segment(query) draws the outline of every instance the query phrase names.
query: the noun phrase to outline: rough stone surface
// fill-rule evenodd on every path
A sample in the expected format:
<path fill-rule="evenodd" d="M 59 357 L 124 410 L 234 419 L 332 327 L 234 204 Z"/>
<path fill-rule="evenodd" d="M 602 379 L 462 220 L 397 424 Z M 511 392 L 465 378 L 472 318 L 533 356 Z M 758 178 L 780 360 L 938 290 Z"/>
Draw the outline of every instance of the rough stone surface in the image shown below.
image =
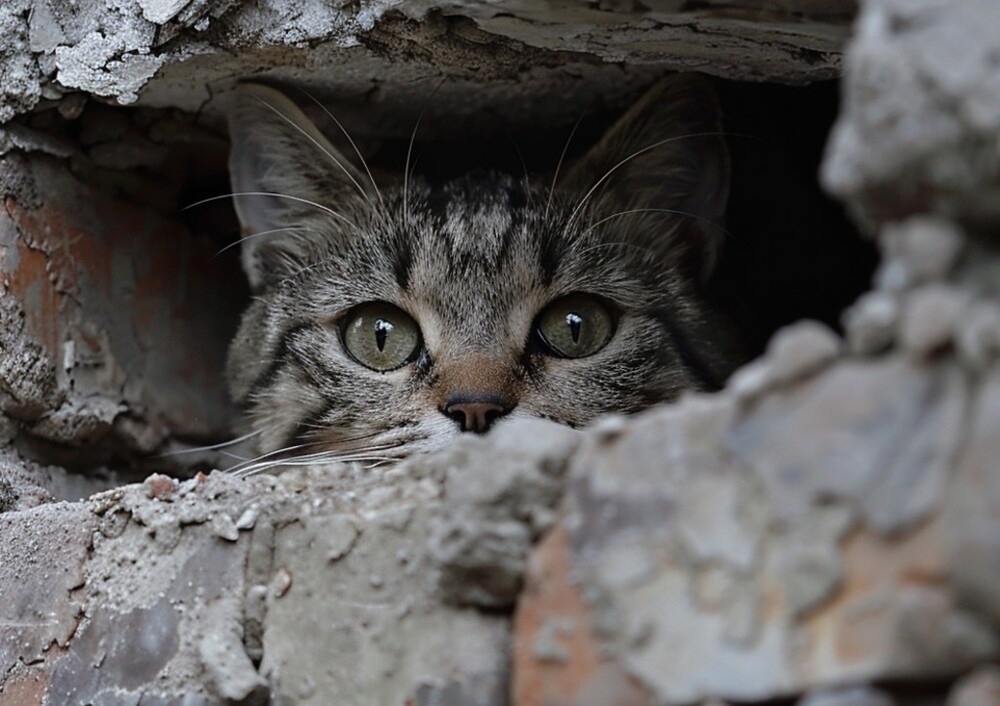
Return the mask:
<path fill-rule="evenodd" d="M 115 485 L 111 479 L 85 476 L 68 472 L 64 469 L 56 466 L 44 466 L 24 458 L 9 448 L 2 448 L 0 452 L 0 491 L 0 513 L 15 510 L 24 510 L 56 500 L 77 501 Z"/>
<path fill-rule="evenodd" d="M 778 332 L 769 343 L 770 382 L 779 385 L 791 382 L 819 371 L 836 358 L 840 348 L 840 342 L 834 333 L 821 324 L 814 322 L 801 322 Z"/>
<path fill-rule="evenodd" d="M 1000 172 L 997 168 L 996 134 L 1000 127 L 1000 74 L 996 71 L 1000 37 L 1000 5 L 990 0 L 920 0 L 914 3 L 897 0 L 869 0 L 863 3 L 848 55 L 842 116 L 834 130 L 821 176 L 827 187 L 871 220 L 900 220 L 914 213 L 934 213 L 963 222 L 995 223 L 1000 214 Z"/>
<path fill-rule="evenodd" d="M 860 355 L 871 355 L 883 352 L 893 343 L 899 316 L 899 306 L 895 298 L 888 293 L 875 291 L 866 293 L 843 314 L 843 323 L 850 351 Z"/>
<path fill-rule="evenodd" d="M 385 472 L 338 466 L 243 478 L 217 473 L 180 483 L 163 475 L 97 495 L 82 503 L 50 505 L 0 516 L 0 530 L 13 540 L 1 549 L 0 674 L 14 673 L 19 661 L 33 664 L 38 690 L 51 703 L 177 702 L 182 697 L 200 703 L 259 702 L 266 694 L 276 703 L 327 704 L 335 692 L 338 704 L 405 703 L 496 706 L 505 702 L 509 629 L 503 613 L 484 613 L 463 601 L 441 601 L 441 596 L 476 597 L 482 585 L 480 576 L 454 570 L 454 558 L 426 540 L 473 505 L 524 529 L 490 544 L 501 556 L 514 555 L 518 566 L 507 570 L 495 554 L 475 555 L 486 570 L 495 564 L 518 580 L 531 538 L 551 523 L 557 494 L 533 491 L 556 485 L 577 442 L 576 433 L 538 420 L 486 439 L 468 438 L 442 456 L 421 458 Z M 458 459 L 464 459 L 461 476 L 452 475 Z M 536 441 L 509 453 L 525 437 Z M 499 452 L 505 459 L 497 465 L 489 460 Z"/>
<path fill-rule="evenodd" d="M 438 112 L 464 120 L 493 111 L 534 124 L 543 116 L 563 115 L 570 124 L 595 96 L 621 97 L 645 66 L 663 70 L 700 70 L 733 78 L 800 82 L 837 76 L 855 2 L 851 0 L 811 0 L 796 12 L 752 2 L 707 2 L 690 9 L 678 2 L 569 4 L 555 2 L 498 4 L 479 0 L 453 2 L 370 0 L 356 3 L 311 1 L 292 5 L 276 1 L 88 0 L 73 3 L 50 0 L 15 0 L 0 7 L 0 72 L 6 77 L 0 102 L 0 123 L 39 104 L 40 100 L 75 100 L 76 91 L 123 104 L 169 105 L 195 111 L 236 79 L 268 67 L 268 75 L 324 86 L 343 97 L 364 96 L 363 103 L 392 101 L 396 129 L 408 133 L 420 109 L 412 101 L 428 87 L 442 82 Z M 553 94 L 553 87 L 575 88 Z M 513 101 L 529 93 L 532 101 Z"/>
<path fill-rule="evenodd" d="M 940 351 L 952 342 L 969 303 L 969 298 L 965 291 L 949 285 L 937 284 L 916 290 L 906 298 L 900 324 L 900 344 L 915 357 L 925 357 Z"/>
<path fill-rule="evenodd" d="M 34 664 L 62 651 L 71 643 L 78 629 L 80 612 L 85 602 L 79 590 L 84 583 L 90 538 L 99 521 L 83 504 L 46 504 L 26 511 L 0 514 L 0 535 L 5 539 L 0 545 L 0 673 L 6 674 L 19 663 Z"/>
<path fill-rule="evenodd" d="M 429 549 L 440 569 L 439 588 L 442 598 L 456 604 L 491 609 L 512 607 L 519 593 L 526 554 L 543 531 L 548 530 L 556 519 L 554 511 L 562 492 L 567 458 L 579 440 L 578 434 L 570 429 L 540 425 L 537 437 L 525 432 L 528 428 L 522 424 L 522 434 L 498 430 L 489 451 L 494 457 L 488 477 L 470 479 L 469 469 L 478 466 L 479 445 L 465 444 L 439 454 L 434 463 L 447 466 L 446 489 L 453 512 L 432 523 Z"/>
<path fill-rule="evenodd" d="M 996 472 L 996 454 L 1000 452 L 1000 437 L 997 433 L 997 423 L 1000 413 L 1000 373 L 994 368 L 980 383 L 970 414 L 971 418 L 966 431 L 965 451 L 957 462 L 957 476 L 953 486 L 950 521 L 955 523 L 956 532 L 948 538 L 949 570 L 965 604 L 990 618 L 994 625 L 1000 625 L 1000 608 L 995 600 L 996 588 L 1000 583 L 1000 538 L 996 530 L 1000 515 L 1000 481 Z"/>
<path fill-rule="evenodd" d="M 957 381 L 927 379 L 905 362 L 830 369 L 827 375 L 800 386 L 797 402 L 776 393 L 749 411 L 735 413 L 724 399 L 691 399 L 673 408 L 643 415 L 618 434 L 596 439 L 575 457 L 562 522 L 567 538 L 556 556 L 538 554 L 527 589 L 521 603 L 516 649 L 535 651 L 515 658 L 517 680 L 559 683 L 560 677 L 542 678 L 539 673 L 557 666 L 576 689 L 601 670 L 624 671 L 623 684 L 635 679 L 649 697 L 636 703 L 688 703 L 712 697 L 750 702 L 849 680 L 946 674 L 998 654 L 1000 640 L 994 629 L 966 607 L 965 593 L 954 583 L 943 582 L 953 563 L 942 547 L 960 527 L 944 522 L 954 445 L 966 393 Z M 577 580 L 582 601 L 566 601 L 556 628 L 534 615 L 552 573 L 567 572 Z M 987 528 L 991 512 L 980 506 L 966 527 Z M 914 388 L 921 400 L 886 396 L 887 389 Z M 815 416 L 810 407 L 844 413 L 843 423 Z M 850 433 L 884 435 L 884 441 L 850 437 Z M 850 403 L 833 401 L 827 394 L 843 395 Z M 985 569 L 977 586 L 993 578 Z"/>
<path fill-rule="evenodd" d="M 916 216 L 900 223 L 888 224 L 882 235 L 882 241 L 887 260 L 900 269 L 903 282 L 906 286 L 944 279 L 956 264 L 962 251 L 965 240 L 962 232 L 954 223 L 938 217 Z"/>
<path fill-rule="evenodd" d="M 171 435 L 195 440 L 225 435 L 232 413 L 221 378 L 224 350 L 239 311 L 241 284 L 236 270 L 208 266 L 215 252 L 208 242 L 191 237 L 180 225 L 93 182 L 82 181 L 68 174 L 63 164 L 31 152 L 23 166 L 21 186 L 15 190 L 5 180 L 1 186 L 6 205 L 0 212 L 0 409 L 35 441 L 63 446 L 93 448 L 91 464 L 110 453 L 151 453 Z M 24 193 L 60 193 L 61 199 L 36 202 Z M 92 175 L 89 162 L 81 165 L 80 171 Z"/>
<path fill-rule="evenodd" d="M 977 371 L 984 371 L 995 361 L 1000 352 L 1000 307 L 994 302 L 981 300 L 971 305 L 959 328 L 956 344 L 960 355 L 970 368 Z"/>
<path fill-rule="evenodd" d="M 979 667 L 970 674 L 960 679 L 948 697 L 946 706 L 1000 706 L 1000 668 L 993 665 Z"/>

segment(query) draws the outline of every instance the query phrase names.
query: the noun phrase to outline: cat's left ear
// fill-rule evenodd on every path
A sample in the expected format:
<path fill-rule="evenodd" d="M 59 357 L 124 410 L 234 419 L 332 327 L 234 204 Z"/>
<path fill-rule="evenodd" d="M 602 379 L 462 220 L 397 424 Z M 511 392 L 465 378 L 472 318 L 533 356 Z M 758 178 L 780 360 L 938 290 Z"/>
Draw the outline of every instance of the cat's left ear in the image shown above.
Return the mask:
<path fill-rule="evenodd" d="M 673 262 L 694 277 L 705 280 L 712 272 L 725 236 L 724 222 L 729 190 L 730 166 L 728 150 L 723 136 L 722 111 L 710 79 L 690 72 L 665 78 L 648 91 L 604 136 L 600 142 L 573 167 L 564 184 L 577 194 L 586 194 L 593 187 L 592 222 L 606 219 L 607 227 L 626 240 L 640 244 Z"/>
<path fill-rule="evenodd" d="M 344 223 L 338 212 L 352 199 L 369 199 L 364 189 L 368 182 L 288 97 L 273 88 L 258 84 L 240 84 L 234 92 L 229 117 L 231 145 L 229 165 L 234 205 L 241 225 L 243 265 L 253 290 L 258 291 L 279 280 L 285 274 L 308 260 L 309 224 L 318 217 Z"/>

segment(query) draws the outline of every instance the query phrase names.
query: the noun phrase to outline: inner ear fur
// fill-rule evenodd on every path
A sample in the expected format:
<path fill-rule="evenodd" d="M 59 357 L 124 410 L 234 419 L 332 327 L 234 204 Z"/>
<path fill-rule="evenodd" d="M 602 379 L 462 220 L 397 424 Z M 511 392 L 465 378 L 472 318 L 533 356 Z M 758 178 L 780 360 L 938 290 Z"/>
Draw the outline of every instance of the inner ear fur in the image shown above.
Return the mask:
<path fill-rule="evenodd" d="M 699 74 L 685 73 L 662 78 L 607 131 L 599 143 L 575 164 L 561 187 L 581 196 L 593 188 L 591 210 L 593 222 L 607 217 L 607 227 L 619 235 L 669 259 L 698 279 L 706 280 L 714 268 L 725 234 L 724 226 L 730 176 L 730 158 L 723 134 L 722 111 L 711 80 Z M 632 215 L 612 216 L 625 211 L 638 211 Z"/>
<path fill-rule="evenodd" d="M 245 83 L 235 88 L 229 112 L 230 151 L 229 169 L 235 209 L 241 225 L 243 265 L 254 291 L 260 290 L 295 263 L 301 262 L 308 246 L 309 224 L 321 218 L 337 222 L 337 214 L 349 200 L 368 197 L 363 176 L 330 142 L 296 104 L 278 90 L 261 84 Z"/>

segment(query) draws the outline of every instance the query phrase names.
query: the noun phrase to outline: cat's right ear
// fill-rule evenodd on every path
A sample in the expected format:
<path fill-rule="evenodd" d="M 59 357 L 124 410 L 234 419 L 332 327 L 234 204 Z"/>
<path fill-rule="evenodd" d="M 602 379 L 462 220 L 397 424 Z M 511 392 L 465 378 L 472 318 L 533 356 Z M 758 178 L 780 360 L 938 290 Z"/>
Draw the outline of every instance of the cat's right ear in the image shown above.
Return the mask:
<path fill-rule="evenodd" d="M 259 84 L 240 84 L 234 92 L 229 117 L 231 145 L 229 168 L 235 208 L 241 225 L 243 265 L 253 291 L 261 291 L 307 258 L 311 223 L 319 217 L 337 222 L 340 209 L 351 199 L 367 199 L 362 176 L 341 154 L 291 100 L 275 89 Z"/>
<path fill-rule="evenodd" d="M 710 276 L 726 233 L 724 223 L 729 188 L 730 162 L 724 135 L 722 111 L 711 80 L 694 72 L 668 76 L 652 87 L 567 174 L 564 184 L 569 193 L 586 194 L 583 203 L 623 241 L 637 242 L 663 260 L 679 266 L 682 272 L 703 282 Z"/>

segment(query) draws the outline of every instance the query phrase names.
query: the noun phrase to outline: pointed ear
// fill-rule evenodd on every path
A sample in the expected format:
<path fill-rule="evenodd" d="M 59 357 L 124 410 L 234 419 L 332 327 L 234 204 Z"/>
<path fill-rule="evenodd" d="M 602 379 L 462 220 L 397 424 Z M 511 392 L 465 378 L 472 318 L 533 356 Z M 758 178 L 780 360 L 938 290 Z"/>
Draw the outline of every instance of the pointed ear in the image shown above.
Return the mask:
<path fill-rule="evenodd" d="M 566 184 L 581 196 L 593 188 L 593 222 L 606 218 L 607 227 L 631 242 L 640 241 L 642 245 L 677 264 L 692 276 L 704 280 L 711 274 L 724 238 L 724 218 L 728 197 L 730 168 L 728 150 L 723 136 L 722 113 L 710 79 L 694 73 L 669 76 L 654 86 L 606 133 L 600 142 L 572 169 Z M 637 211 L 627 215 L 613 216 L 626 211 Z"/>
<path fill-rule="evenodd" d="M 235 89 L 229 116 L 231 145 L 229 168 L 235 208 L 241 225 L 243 265 L 254 291 L 262 289 L 302 259 L 309 246 L 309 235 L 318 219 L 337 221 L 335 214 L 352 199 L 367 199 L 362 177 L 291 100 L 275 89 L 257 84 L 242 84 Z"/>

